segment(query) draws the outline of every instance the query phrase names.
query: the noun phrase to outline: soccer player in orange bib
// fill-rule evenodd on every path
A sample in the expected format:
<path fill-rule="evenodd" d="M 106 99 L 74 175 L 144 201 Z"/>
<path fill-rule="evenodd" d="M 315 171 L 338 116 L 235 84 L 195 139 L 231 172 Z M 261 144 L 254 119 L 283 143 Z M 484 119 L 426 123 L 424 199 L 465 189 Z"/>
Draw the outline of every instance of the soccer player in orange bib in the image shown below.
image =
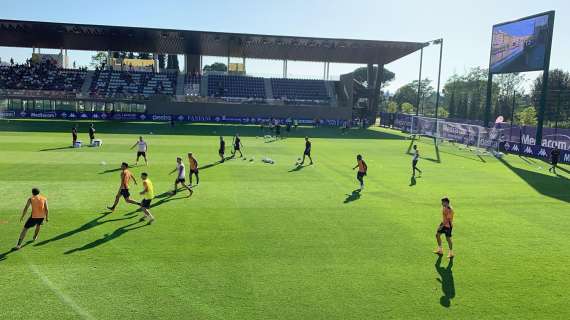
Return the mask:
<path fill-rule="evenodd" d="M 137 185 L 137 181 L 132 174 L 128 169 L 128 163 L 123 162 L 121 166 L 122 171 L 120 177 L 121 182 L 120 187 L 116 195 L 115 200 L 113 205 L 106 208 L 112 211 L 114 211 L 121 197 L 123 197 L 127 203 L 134 204 L 140 206 L 141 204 L 131 199 L 129 189 L 129 184 L 131 180 Z"/>
<path fill-rule="evenodd" d="M 20 221 L 21 222 L 26 214 L 31 205 L 32 210 L 31 215 L 26 222 L 22 230 L 17 244 L 14 249 L 18 250 L 21 248 L 23 240 L 25 237 L 28 230 L 29 229 L 35 226 L 35 231 L 34 235 L 33 240 L 36 241 L 42 225 L 44 220 L 44 218 L 47 223 L 49 211 L 48 208 L 47 198 L 41 195 L 39 189 L 33 187 L 32 192 L 32 196 L 28 200 L 23 211 Z"/>
<path fill-rule="evenodd" d="M 353 170 L 357 168 L 358 168 L 357 177 L 357 179 L 360 183 L 360 190 L 364 189 L 364 180 L 363 182 L 364 176 L 368 175 L 367 174 L 367 166 L 364 160 L 363 159 L 362 155 L 357 155 L 357 164 L 353 169 Z"/>
<path fill-rule="evenodd" d="M 439 226 L 436 232 L 436 238 L 438 246 L 434 253 L 439 255 L 443 254 L 442 242 L 441 238 L 441 234 L 445 234 L 446 238 L 449 248 L 448 258 L 453 258 L 454 256 L 453 250 L 452 233 L 454 213 L 453 209 L 450 204 L 450 200 L 446 197 L 441 199 L 442 209 L 442 221 Z"/>
<path fill-rule="evenodd" d="M 195 175 L 196 179 L 196 185 L 200 184 L 199 183 L 199 176 L 198 163 L 196 159 L 197 158 L 194 158 L 192 153 L 191 152 L 187 154 L 188 158 L 190 171 L 189 172 L 189 184 L 192 188 L 192 176 Z"/>

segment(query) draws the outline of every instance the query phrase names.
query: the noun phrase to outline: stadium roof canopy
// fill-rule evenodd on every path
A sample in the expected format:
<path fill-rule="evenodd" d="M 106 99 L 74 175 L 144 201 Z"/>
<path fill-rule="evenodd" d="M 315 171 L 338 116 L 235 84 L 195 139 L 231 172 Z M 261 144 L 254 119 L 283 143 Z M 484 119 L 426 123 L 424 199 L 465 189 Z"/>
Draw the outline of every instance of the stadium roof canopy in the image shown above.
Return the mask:
<path fill-rule="evenodd" d="M 420 49 L 426 43 L 387 41 L 357 40 L 247 34 L 227 33 L 146 28 L 115 26 L 87 25 L 82 24 L 5 20 L 0 20 L 0 46 L 101 51 L 115 51 L 224 56 L 282 60 L 317 61 L 340 63 L 349 63 L 366 64 L 370 63 L 387 64 Z"/>

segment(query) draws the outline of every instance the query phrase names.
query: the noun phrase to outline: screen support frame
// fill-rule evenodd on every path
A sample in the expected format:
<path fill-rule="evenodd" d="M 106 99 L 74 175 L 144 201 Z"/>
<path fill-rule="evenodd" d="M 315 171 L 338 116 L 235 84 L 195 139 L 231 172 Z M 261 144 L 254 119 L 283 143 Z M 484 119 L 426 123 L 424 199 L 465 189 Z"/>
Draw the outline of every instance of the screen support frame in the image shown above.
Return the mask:
<path fill-rule="evenodd" d="M 542 90 L 539 106 L 537 121 L 536 140 L 535 144 L 540 145 L 542 144 L 542 138 L 544 119 L 548 90 L 548 76 L 549 72 L 551 51 L 554 28 L 555 10 L 550 11 L 523 18 L 517 20 L 515 21 L 520 21 L 543 15 L 549 15 L 548 24 L 549 32 L 545 50 L 545 58 L 543 71 Z M 487 128 L 491 126 L 491 106 L 492 96 L 493 74 L 491 71 L 491 55 L 489 55 L 488 79 L 487 83 L 486 102 L 484 118 L 484 124 Z M 502 23 L 492 26 L 494 27 L 514 22 L 514 20 L 509 22 Z M 511 122 L 515 121 L 511 118 Z M 491 44 L 491 51 L 492 49 L 492 42 Z"/>

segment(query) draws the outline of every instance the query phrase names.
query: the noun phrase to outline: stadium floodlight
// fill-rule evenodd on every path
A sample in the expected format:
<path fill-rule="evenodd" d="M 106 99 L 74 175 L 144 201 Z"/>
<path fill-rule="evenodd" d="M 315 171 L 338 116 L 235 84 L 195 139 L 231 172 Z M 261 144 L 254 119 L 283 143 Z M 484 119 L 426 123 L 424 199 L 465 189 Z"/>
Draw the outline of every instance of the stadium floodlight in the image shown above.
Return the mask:
<path fill-rule="evenodd" d="M 438 112 L 439 108 L 440 92 L 441 72 L 442 62 L 443 38 L 439 38 L 441 39 L 434 40 L 432 44 L 439 44 L 440 46 L 439 61 L 438 76 L 437 85 L 436 96 L 435 117 L 436 125 L 437 127 L 438 116 L 439 118 Z"/>

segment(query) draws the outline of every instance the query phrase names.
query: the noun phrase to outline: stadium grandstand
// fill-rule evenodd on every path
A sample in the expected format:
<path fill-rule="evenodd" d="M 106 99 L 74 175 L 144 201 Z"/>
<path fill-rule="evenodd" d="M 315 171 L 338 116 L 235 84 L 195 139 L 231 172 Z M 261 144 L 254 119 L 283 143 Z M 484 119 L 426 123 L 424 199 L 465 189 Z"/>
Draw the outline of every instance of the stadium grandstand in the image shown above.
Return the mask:
<path fill-rule="evenodd" d="M 375 66 L 381 66 L 421 49 L 426 43 L 317 38 L 175 30 L 7 20 L 0 20 L 0 46 L 32 48 L 33 56 L 24 64 L 4 63 L 0 68 L 0 93 L 3 109 L 17 113 L 22 111 L 53 112 L 129 112 L 178 116 L 234 116 L 345 120 L 351 119 L 356 101 L 367 101 L 367 105 L 377 105 L 379 89 L 383 76 Z M 107 61 L 94 70 L 69 68 L 67 50 L 101 51 L 107 53 Z M 368 80 L 364 88 L 349 75 L 344 75 L 345 81 L 331 81 L 329 75 L 330 63 L 348 63 L 366 65 L 369 71 Z M 247 74 L 245 67 L 246 58 L 280 60 L 283 64 L 283 77 L 258 77 Z M 307 61 L 324 63 L 323 79 L 287 79 L 287 61 Z M 229 66 L 230 57 L 244 59 L 239 69 L 225 71 L 204 71 L 203 56 L 227 57 Z M 183 70 L 160 68 L 160 55 L 184 55 Z M 147 52 L 149 58 L 142 62 L 132 59 L 113 59 L 118 52 Z M 41 49 L 60 49 L 56 59 L 45 59 L 39 53 Z M 370 109 L 370 118 L 376 114 Z"/>

